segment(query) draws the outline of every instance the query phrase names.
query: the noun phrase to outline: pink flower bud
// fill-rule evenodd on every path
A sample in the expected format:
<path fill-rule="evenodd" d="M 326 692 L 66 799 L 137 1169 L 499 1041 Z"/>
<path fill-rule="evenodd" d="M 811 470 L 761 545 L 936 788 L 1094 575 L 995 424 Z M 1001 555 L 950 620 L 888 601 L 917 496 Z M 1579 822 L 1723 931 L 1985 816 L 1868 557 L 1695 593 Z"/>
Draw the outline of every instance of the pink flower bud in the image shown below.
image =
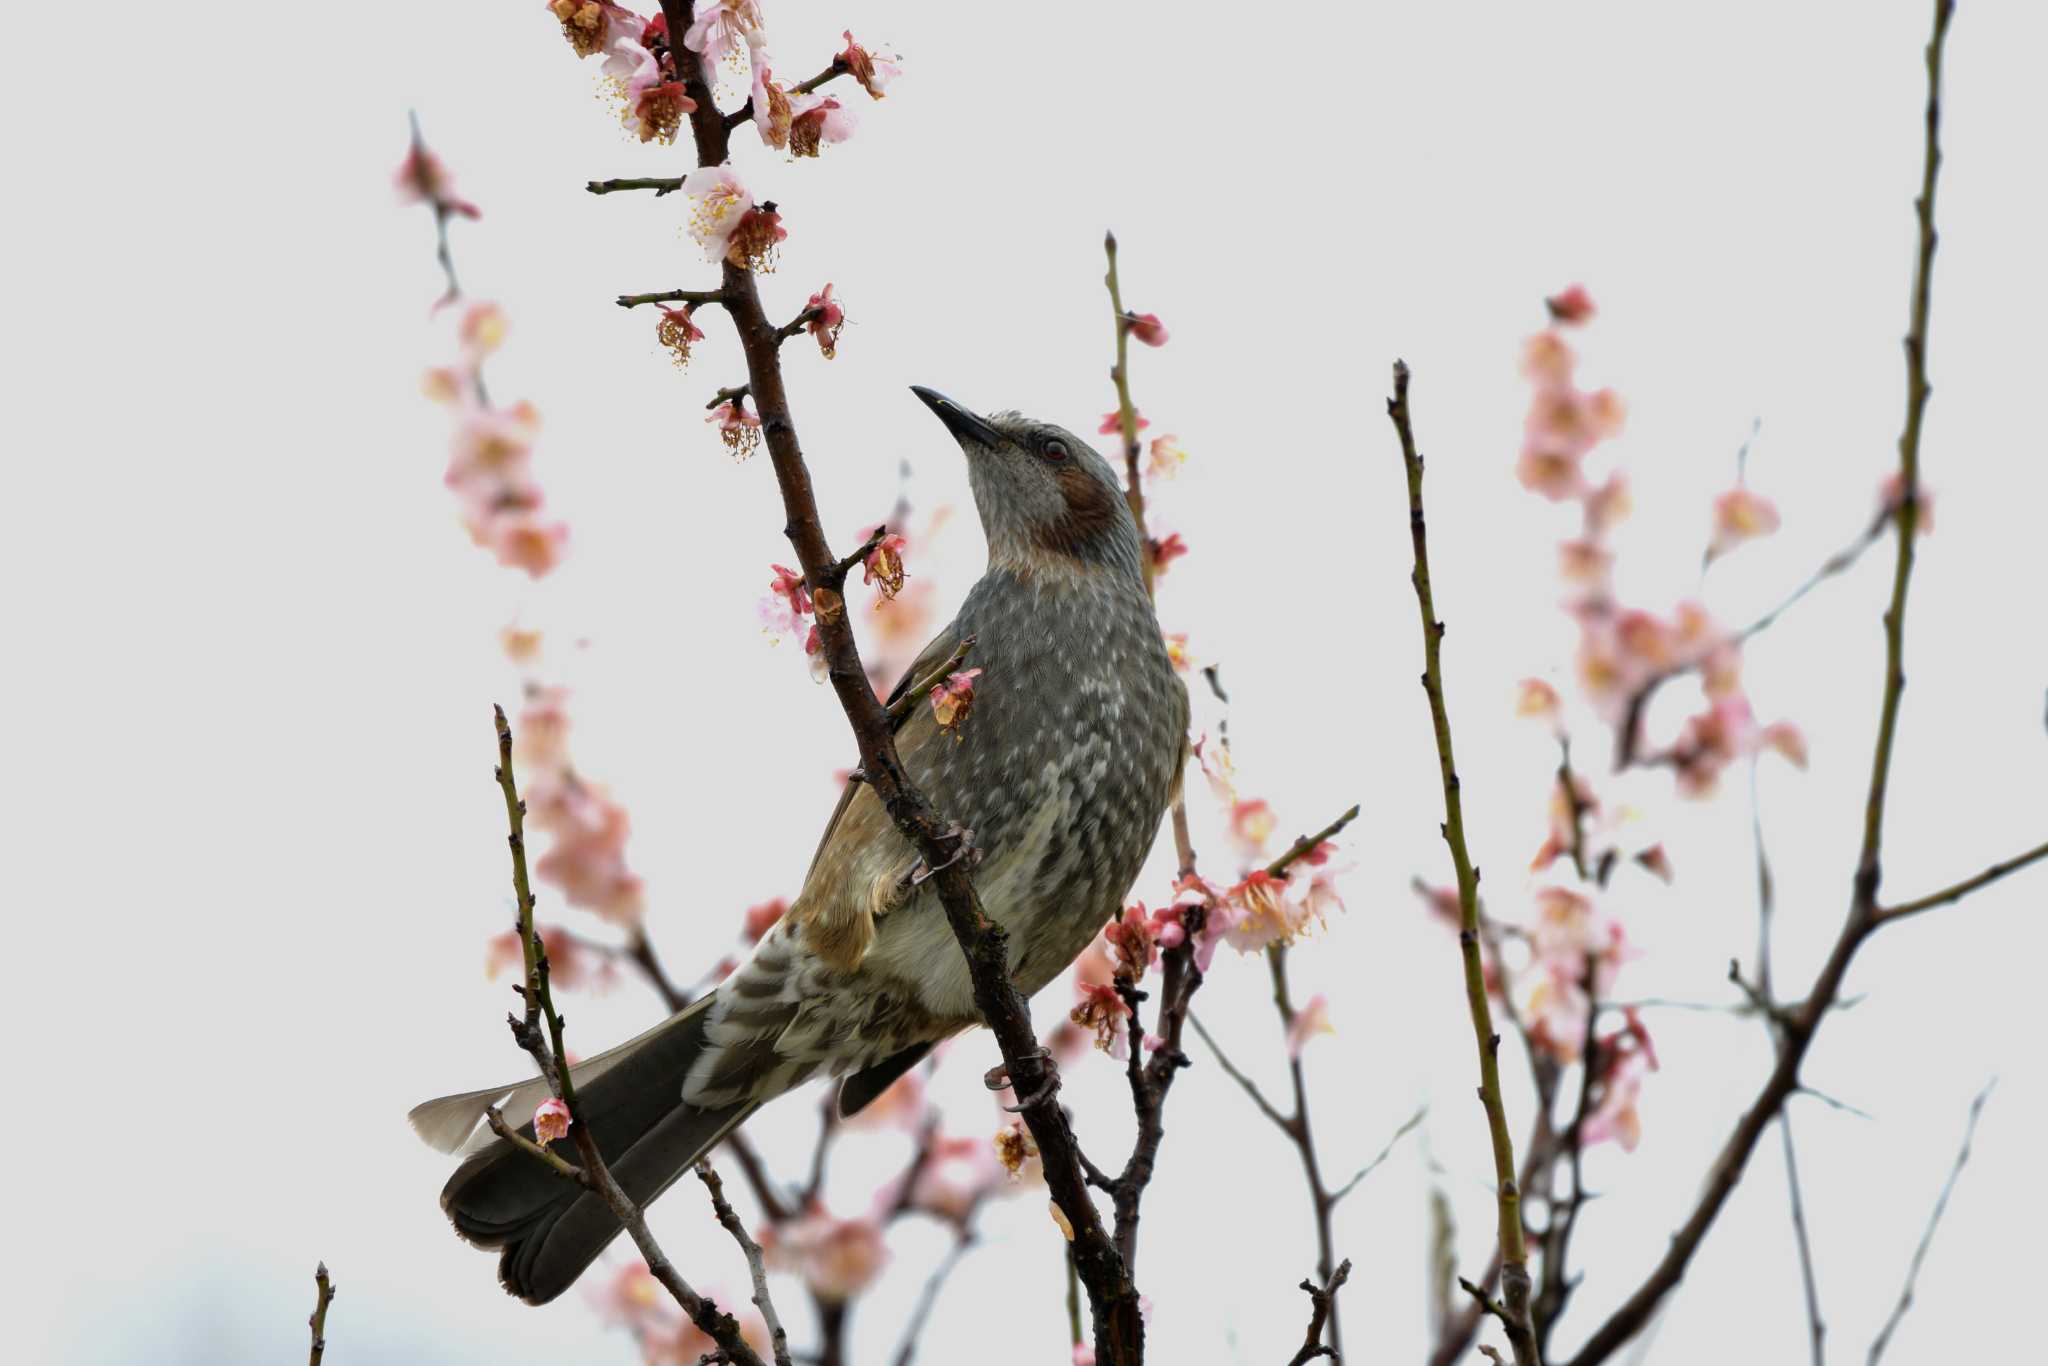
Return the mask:
<path fill-rule="evenodd" d="M 748 944 L 756 943 L 781 919 L 788 909 L 788 902 L 780 897 L 749 907 L 743 915 L 741 937 Z"/>
<path fill-rule="evenodd" d="M 1125 326 L 1130 334 L 1144 344 L 1155 347 L 1163 346 L 1168 339 L 1168 331 L 1156 314 L 1149 313 L 1140 315 L 1125 315 Z"/>
<path fill-rule="evenodd" d="M 1580 284 L 1573 284 L 1563 291 L 1546 299 L 1546 306 L 1552 318 L 1560 324 L 1577 325 L 1589 321 L 1596 313 L 1595 307 L 1588 291 Z"/>
<path fill-rule="evenodd" d="M 1119 434 L 1123 431 L 1121 413 L 1119 409 L 1105 414 L 1097 432 L 1104 435 Z M 1142 431 L 1150 426 L 1149 420 L 1139 414 L 1135 414 L 1134 431 Z"/>
<path fill-rule="evenodd" d="M 1162 538 L 1152 538 L 1147 542 L 1155 575 L 1164 573 L 1172 561 L 1187 553 L 1189 548 L 1180 533 L 1174 532 Z"/>
<path fill-rule="evenodd" d="M 566 1136 L 570 1125 L 570 1113 L 567 1106 L 561 1099 L 552 1097 L 542 1102 L 536 1109 L 532 1120 L 536 1141 L 544 1146 Z"/>

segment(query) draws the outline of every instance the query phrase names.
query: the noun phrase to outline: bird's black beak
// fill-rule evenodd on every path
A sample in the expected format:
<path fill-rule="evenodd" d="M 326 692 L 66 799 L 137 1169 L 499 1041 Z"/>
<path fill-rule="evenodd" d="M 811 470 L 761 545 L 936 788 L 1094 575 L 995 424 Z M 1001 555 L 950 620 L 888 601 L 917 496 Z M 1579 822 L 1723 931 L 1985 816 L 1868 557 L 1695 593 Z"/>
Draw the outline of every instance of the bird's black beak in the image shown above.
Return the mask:
<path fill-rule="evenodd" d="M 1001 439 L 1000 434 L 981 418 L 938 392 L 924 386 L 912 385 L 910 390 L 934 412 L 958 440 L 964 443 L 970 441 L 990 448 L 998 445 Z"/>

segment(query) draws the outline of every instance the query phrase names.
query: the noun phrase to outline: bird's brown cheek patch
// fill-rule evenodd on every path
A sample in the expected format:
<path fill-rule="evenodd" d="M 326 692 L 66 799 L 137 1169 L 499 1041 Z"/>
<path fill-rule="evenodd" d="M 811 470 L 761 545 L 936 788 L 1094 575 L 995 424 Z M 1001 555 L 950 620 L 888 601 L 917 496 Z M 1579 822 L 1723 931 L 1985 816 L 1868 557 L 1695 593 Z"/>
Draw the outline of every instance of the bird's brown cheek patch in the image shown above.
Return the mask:
<path fill-rule="evenodd" d="M 1034 529 L 1034 541 L 1039 548 L 1053 553 L 1074 556 L 1082 555 L 1090 544 L 1108 532 L 1117 518 L 1118 494 L 1078 468 L 1069 465 L 1058 470 L 1056 479 L 1065 504 L 1061 514 L 1049 523 Z"/>

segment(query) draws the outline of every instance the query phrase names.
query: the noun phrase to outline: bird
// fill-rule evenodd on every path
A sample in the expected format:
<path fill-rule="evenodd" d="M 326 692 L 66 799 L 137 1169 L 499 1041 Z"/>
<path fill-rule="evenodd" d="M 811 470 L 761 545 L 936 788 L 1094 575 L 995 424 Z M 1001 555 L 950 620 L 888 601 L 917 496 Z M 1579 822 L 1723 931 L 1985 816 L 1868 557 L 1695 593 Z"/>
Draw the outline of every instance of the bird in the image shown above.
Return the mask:
<path fill-rule="evenodd" d="M 1147 551 L 1112 465 L 1073 432 L 1008 410 L 983 417 L 929 388 L 910 387 L 959 443 L 987 544 L 987 567 L 952 620 L 910 666 L 891 701 L 945 665 L 969 636 L 976 677 L 971 715 L 958 727 L 942 727 L 929 705 L 901 710 L 894 739 L 907 775 L 945 817 L 972 835 L 977 892 L 987 914 L 1007 931 L 1010 977 L 1027 997 L 1054 981 L 1119 910 L 1146 859 L 1187 764 L 1189 696 L 1163 641 L 1144 572 Z M 981 1022 L 964 957 L 915 852 L 858 774 L 849 780 L 789 909 L 719 986 L 650 1030 L 571 1069 L 579 1116 L 626 1193 L 643 1208 L 761 1107 L 817 1075 L 839 1077 L 838 1112 L 852 1116 L 949 1037 Z M 563 1178 L 485 1127 L 486 1110 L 528 1115 L 549 1093 L 536 1079 L 432 1099 L 409 1112 L 413 1130 L 432 1147 L 465 1157 L 441 1192 L 441 1207 L 463 1240 L 499 1252 L 499 1281 L 520 1300 L 543 1305 L 570 1287 L 622 1228 L 599 1195 Z"/>

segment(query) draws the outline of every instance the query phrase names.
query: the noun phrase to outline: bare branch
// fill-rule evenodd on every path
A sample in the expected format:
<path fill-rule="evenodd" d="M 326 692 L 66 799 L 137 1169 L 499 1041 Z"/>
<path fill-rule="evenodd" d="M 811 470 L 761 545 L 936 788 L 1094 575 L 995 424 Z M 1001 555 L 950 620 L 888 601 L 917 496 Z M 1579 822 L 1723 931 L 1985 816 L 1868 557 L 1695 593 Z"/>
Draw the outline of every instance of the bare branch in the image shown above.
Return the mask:
<path fill-rule="evenodd" d="M 695 1173 L 707 1189 L 717 1220 L 740 1247 L 749 1269 L 753 1291 L 752 1300 L 761 1313 L 770 1334 L 772 1353 L 777 1366 L 791 1366 L 787 1337 L 767 1288 L 765 1260 L 762 1248 L 748 1233 L 724 1195 L 722 1182 L 707 1159 L 695 1163 Z"/>
<path fill-rule="evenodd" d="M 1993 865 L 1972 877 L 1940 891 L 1914 900 L 1878 910 L 1875 917 L 1878 924 L 1887 924 L 1914 914 L 1954 902 L 1987 885 L 2043 859 L 2048 859 L 2048 841 L 2021 854 Z"/>
<path fill-rule="evenodd" d="M 1226 1074 L 1242 1088 L 1262 1114 L 1276 1126 L 1291 1137 L 1295 1131 L 1293 1117 L 1282 1114 L 1263 1094 L 1252 1079 L 1235 1066 L 1197 1017 L 1189 1014 L 1188 1021 L 1209 1048 Z"/>
<path fill-rule="evenodd" d="M 1329 1199 L 1333 1205 L 1347 1196 L 1370 1174 L 1387 1160 L 1401 1139 L 1418 1128 L 1427 1115 L 1429 1107 L 1425 1104 L 1398 1127 L 1377 1155 L 1365 1164 L 1341 1187 L 1331 1193 Z"/>
<path fill-rule="evenodd" d="M 327 1314 L 335 1293 L 335 1288 L 323 1261 L 317 1264 L 315 1276 L 316 1288 L 316 1306 L 308 1320 L 311 1336 L 309 1366 L 321 1366 L 326 1346 L 324 1334 Z"/>
<path fill-rule="evenodd" d="M 1422 679 L 1431 714 L 1442 781 L 1446 818 L 1441 830 L 1456 868 L 1461 918 L 1460 940 L 1467 1000 L 1479 1056 L 1481 1101 L 1485 1110 L 1494 1157 L 1505 1304 L 1502 1315 L 1518 1366 L 1538 1366 L 1539 1356 L 1528 1303 L 1531 1291 L 1513 1144 L 1502 1099 L 1498 1063 L 1499 1036 L 1493 1029 L 1479 942 L 1477 899 L 1478 873 L 1467 850 L 1462 814 L 1461 784 L 1456 769 L 1443 686 L 1441 643 L 1446 627 L 1436 615 L 1431 589 L 1422 491 L 1425 462 L 1416 447 L 1408 405 L 1409 369 L 1398 360 L 1393 371 L 1394 392 L 1387 409 L 1399 441 L 1406 476 L 1413 559 L 1412 581 L 1421 614 L 1425 669 Z"/>
<path fill-rule="evenodd" d="M 1341 1360 L 1335 1348 L 1321 1343 L 1326 1323 L 1332 1316 L 1336 1293 L 1348 1279 L 1352 1263 L 1346 1258 L 1327 1276 L 1321 1286 L 1310 1280 L 1301 1281 L 1300 1288 L 1311 1297 L 1312 1313 L 1301 1347 L 1289 1361 L 1288 1366 L 1301 1366 L 1322 1356 Z"/>
<path fill-rule="evenodd" d="M 1912 1305 L 1916 1283 L 1933 1239 L 1961 1173 L 1970 1158 L 1973 1139 L 1982 1110 L 1996 1084 L 1995 1077 L 1979 1091 L 1971 1104 L 1962 1143 L 1911 1261 L 1900 1299 L 1872 1344 L 1867 1357 L 1867 1366 L 1877 1366 L 1899 1324 Z"/>

